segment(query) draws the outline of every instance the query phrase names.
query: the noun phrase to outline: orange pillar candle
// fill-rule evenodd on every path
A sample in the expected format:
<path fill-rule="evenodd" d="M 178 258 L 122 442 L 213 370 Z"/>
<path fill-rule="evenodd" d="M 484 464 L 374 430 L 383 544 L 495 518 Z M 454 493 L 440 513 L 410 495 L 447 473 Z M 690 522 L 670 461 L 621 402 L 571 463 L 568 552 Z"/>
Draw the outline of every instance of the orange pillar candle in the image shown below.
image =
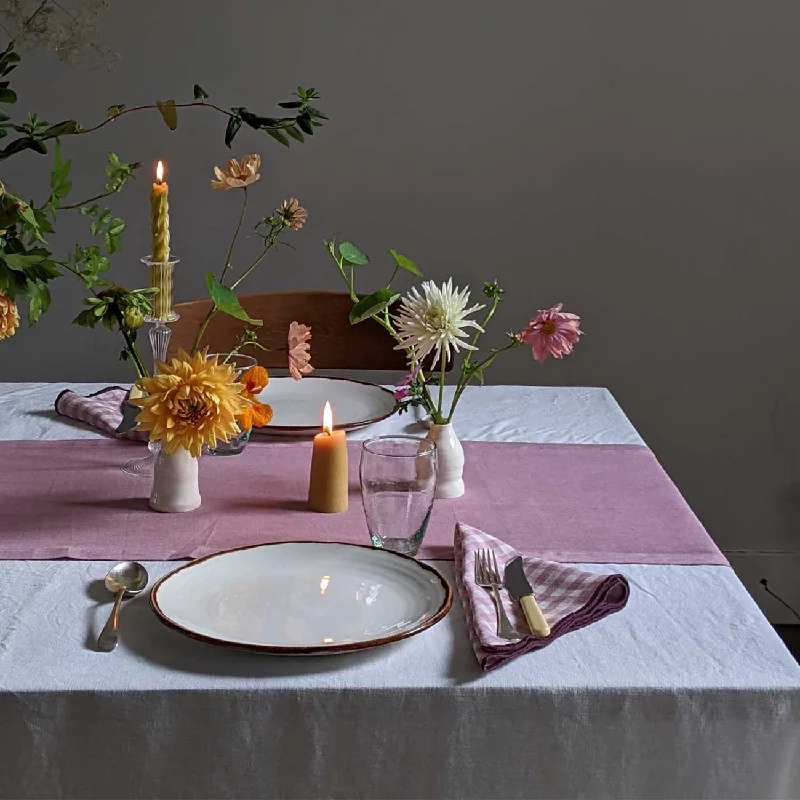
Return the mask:
<path fill-rule="evenodd" d="M 346 436 L 344 430 L 334 431 L 330 403 L 326 402 L 323 417 L 323 432 L 315 436 L 313 446 L 308 501 L 309 510 L 325 513 L 339 513 L 348 510 L 348 461 Z"/>

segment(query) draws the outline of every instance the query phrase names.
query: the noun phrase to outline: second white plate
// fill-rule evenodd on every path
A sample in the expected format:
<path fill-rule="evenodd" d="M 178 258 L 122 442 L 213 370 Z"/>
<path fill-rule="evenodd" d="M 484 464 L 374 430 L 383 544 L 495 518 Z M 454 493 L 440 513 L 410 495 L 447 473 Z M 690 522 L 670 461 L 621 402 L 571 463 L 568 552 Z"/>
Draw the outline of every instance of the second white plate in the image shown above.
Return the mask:
<path fill-rule="evenodd" d="M 300 436 L 312 435 L 320 432 L 325 401 L 331 401 L 335 429 L 353 429 L 371 424 L 386 418 L 396 411 L 396 403 L 392 392 L 378 385 L 340 378 L 312 377 L 298 381 L 288 378 L 273 378 L 257 399 L 273 407 L 274 415 L 271 424 L 263 428 L 254 428 L 252 432 L 267 435 Z"/>

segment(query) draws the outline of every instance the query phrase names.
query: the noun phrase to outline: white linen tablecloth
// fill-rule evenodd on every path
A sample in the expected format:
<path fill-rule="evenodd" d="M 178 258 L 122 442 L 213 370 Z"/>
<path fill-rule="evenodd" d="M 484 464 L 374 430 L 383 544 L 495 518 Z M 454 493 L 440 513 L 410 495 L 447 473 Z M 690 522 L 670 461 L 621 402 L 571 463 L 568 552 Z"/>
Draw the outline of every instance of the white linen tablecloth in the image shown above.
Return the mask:
<path fill-rule="evenodd" d="M 458 600 L 444 622 L 403 643 L 345 656 L 281 659 L 219 649 L 186 638 L 158 624 L 142 595 L 124 604 L 120 646 L 112 655 L 95 652 L 94 642 L 111 606 L 101 583 L 108 562 L 0 561 L 0 797 L 430 797 L 800 797 L 800 670 L 729 567 L 704 566 L 583 565 L 592 571 L 621 571 L 631 583 L 631 598 L 625 610 L 487 675 L 478 670 Z M 606 389 L 486 387 L 466 393 L 456 421 L 462 438 L 510 441 L 643 444 Z M 55 416 L 51 406 L 61 386 L 45 384 L 0 384 L 0 439 L 94 438 L 100 434 Z M 397 416 L 353 437 L 414 428 L 411 418 Z M 174 567 L 176 562 L 148 562 L 152 581 Z M 452 562 L 435 563 L 452 581 Z M 102 387 L 84 384 L 73 387 L 84 394 Z"/>

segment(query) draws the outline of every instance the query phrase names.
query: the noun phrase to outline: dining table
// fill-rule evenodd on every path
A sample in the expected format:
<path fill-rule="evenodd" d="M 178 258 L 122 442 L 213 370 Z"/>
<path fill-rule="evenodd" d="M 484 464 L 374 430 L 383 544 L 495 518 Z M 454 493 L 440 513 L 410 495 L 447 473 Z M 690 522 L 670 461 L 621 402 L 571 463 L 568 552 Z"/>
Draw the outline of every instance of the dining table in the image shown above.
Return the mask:
<path fill-rule="evenodd" d="M 721 554 L 714 563 L 583 562 L 579 568 L 592 573 L 620 573 L 631 591 L 624 609 L 486 673 L 481 670 L 470 642 L 465 612 L 458 595 L 444 620 L 411 638 L 362 651 L 328 656 L 284 657 L 227 649 L 180 635 L 157 620 L 145 592 L 123 603 L 119 645 L 113 653 L 98 652 L 95 642 L 112 606 L 102 578 L 115 561 L 105 558 L 3 557 L 3 541 L 18 523 L 0 509 L 0 798 L 256 797 L 304 798 L 800 798 L 800 668 Z M 496 386 L 468 387 L 459 406 L 455 425 L 463 441 L 559 445 L 647 447 L 610 392 L 605 388 Z M 0 383 L 0 455 L 16 459 L 26 448 L 64 440 L 87 442 L 109 438 L 89 425 L 55 414 L 54 403 L 64 383 Z M 426 434 L 423 423 L 411 414 L 396 415 L 348 434 L 351 443 L 384 433 Z M 143 559 L 152 583 L 186 561 Z M 454 586 L 454 562 L 448 557 L 428 560 Z M 270 458 L 271 439 L 253 437 L 249 446 Z M 86 396 L 108 384 L 74 383 L 68 387 Z M 147 497 L 148 480 L 130 477 L 131 492 Z M 88 471 L 72 480 L 77 494 L 94 480 Z M 109 528 L 106 542 L 123 542 L 127 531 Z M 145 529 L 155 513 L 143 510 L 136 520 Z M 536 530 L 531 530 L 529 555 L 536 555 Z"/>

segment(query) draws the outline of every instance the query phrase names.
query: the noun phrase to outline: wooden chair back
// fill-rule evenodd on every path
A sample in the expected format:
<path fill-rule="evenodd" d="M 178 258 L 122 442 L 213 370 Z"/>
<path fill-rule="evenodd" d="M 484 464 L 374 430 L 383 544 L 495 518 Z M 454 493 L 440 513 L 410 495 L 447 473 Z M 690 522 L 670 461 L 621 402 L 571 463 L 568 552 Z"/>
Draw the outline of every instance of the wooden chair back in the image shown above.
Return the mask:
<path fill-rule="evenodd" d="M 393 349 L 396 343 L 390 334 L 374 321 L 368 320 L 353 326 L 348 320 L 353 301 L 347 293 L 311 291 L 305 292 L 266 293 L 240 296 L 241 305 L 252 318 L 264 320 L 264 328 L 256 328 L 259 343 L 271 350 L 267 352 L 249 346 L 243 352 L 256 358 L 259 364 L 268 368 L 285 368 L 287 364 L 287 332 L 291 322 L 295 321 L 312 326 L 311 362 L 315 369 L 332 370 L 387 370 L 402 371 L 408 368 L 404 351 Z M 172 332 L 168 355 L 175 355 L 179 348 L 190 349 L 199 326 L 212 306 L 210 298 L 177 304 L 174 308 L 181 318 L 170 326 Z M 210 352 L 228 353 L 235 346 L 245 327 L 245 323 L 219 311 L 207 327 L 201 346 L 208 347 Z"/>

